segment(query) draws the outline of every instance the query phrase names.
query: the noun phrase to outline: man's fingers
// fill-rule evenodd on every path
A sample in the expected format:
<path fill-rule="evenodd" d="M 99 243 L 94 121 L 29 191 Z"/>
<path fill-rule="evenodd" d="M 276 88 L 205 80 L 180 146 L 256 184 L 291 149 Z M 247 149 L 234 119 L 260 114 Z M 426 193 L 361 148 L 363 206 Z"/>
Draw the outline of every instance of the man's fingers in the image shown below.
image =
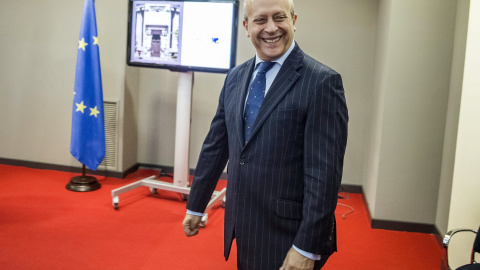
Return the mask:
<path fill-rule="evenodd" d="M 186 235 L 188 237 L 198 234 L 199 230 L 199 228 L 201 228 L 205 227 L 205 223 L 200 221 L 202 220 L 200 216 L 191 215 L 187 214 L 183 222 L 183 228 Z"/>
<path fill-rule="evenodd" d="M 196 236 L 194 235 L 198 234 L 199 230 L 197 227 L 197 229 L 193 229 L 193 230 L 188 227 L 184 227 L 184 231 L 187 237 Z"/>
<path fill-rule="evenodd" d="M 184 231 L 186 235 L 188 237 L 196 235 L 198 233 L 198 229 L 193 228 L 191 225 L 191 224 L 190 220 L 187 220 L 183 225 Z"/>

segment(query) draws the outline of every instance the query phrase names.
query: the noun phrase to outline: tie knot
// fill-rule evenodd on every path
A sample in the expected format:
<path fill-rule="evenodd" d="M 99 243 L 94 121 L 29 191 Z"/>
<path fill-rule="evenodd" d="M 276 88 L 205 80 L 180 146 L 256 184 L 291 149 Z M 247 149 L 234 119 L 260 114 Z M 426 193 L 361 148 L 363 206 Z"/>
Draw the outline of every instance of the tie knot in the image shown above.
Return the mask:
<path fill-rule="evenodd" d="M 270 70 L 275 64 L 275 62 L 260 62 L 259 64 L 258 73 L 260 73 L 264 72 L 265 73 L 269 71 L 267 70 Z"/>

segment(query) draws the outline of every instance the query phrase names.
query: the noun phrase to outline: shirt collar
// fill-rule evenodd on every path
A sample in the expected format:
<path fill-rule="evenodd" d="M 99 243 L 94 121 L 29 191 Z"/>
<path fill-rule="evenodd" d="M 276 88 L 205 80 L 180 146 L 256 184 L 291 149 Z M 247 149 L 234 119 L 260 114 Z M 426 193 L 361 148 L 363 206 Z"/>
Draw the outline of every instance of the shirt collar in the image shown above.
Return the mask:
<path fill-rule="evenodd" d="M 271 62 L 275 62 L 281 65 L 285 62 L 286 59 L 290 54 L 293 50 L 295 46 L 295 41 L 293 41 L 291 45 L 287 51 L 279 58 Z M 258 54 L 256 54 L 255 61 L 255 69 L 256 69 L 259 63 L 264 61 L 258 57 Z"/>

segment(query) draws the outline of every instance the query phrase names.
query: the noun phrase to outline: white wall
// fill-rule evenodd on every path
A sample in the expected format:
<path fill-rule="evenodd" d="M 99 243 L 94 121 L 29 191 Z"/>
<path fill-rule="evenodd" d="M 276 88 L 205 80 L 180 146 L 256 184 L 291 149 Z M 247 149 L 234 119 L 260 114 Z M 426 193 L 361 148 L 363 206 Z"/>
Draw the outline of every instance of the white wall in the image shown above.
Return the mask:
<path fill-rule="evenodd" d="M 437 204 L 436 223 L 437 229 L 444 235 L 447 231 L 449 214 L 450 210 L 450 203 L 452 188 L 453 171 L 454 169 L 459 116 L 461 97 L 463 82 L 465 60 L 470 1 L 468 0 L 459 0 L 457 6 L 456 24 L 454 42 L 454 48 L 452 62 L 452 69 L 450 83 L 450 89 L 447 116 L 446 121 L 444 145 L 442 157 L 442 164 L 438 200 Z"/>
<path fill-rule="evenodd" d="M 456 150 L 453 173 L 453 177 L 451 199 L 448 223 L 448 229 L 461 228 L 466 228 L 477 229 L 480 224 L 480 165 L 480 127 L 479 123 L 480 107 L 480 76 L 478 76 L 480 67 L 480 1 L 470 1 L 470 6 L 468 20 L 468 27 L 463 80 L 461 95 L 461 106 L 459 111 L 458 126 L 458 133 L 456 143 Z M 473 234 L 467 238 L 460 238 L 461 249 L 454 249 L 452 263 L 457 266 L 466 263 L 470 252 L 473 239 Z"/>
<path fill-rule="evenodd" d="M 375 84 L 375 101 L 372 119 L 372 134 L 367 155 L 367 176 L 372 178 L 365 179 L 366 193 L 373 219 L 431 224 L 435 222 L 437 198 L 441 165 L 446 112 L 450 77 L 456 3 L 451 1 L 427 1 L 409 0 L 403 1 L 383 0 L 380 7 Z"/>
<path fill-rule="evenodd" d="M 384 96 L 386 85 L 384 73 L 386 70 L 387 44 L 390 27 L 390 21 L 391 1 L 380 1 L 378 11 L 376 39 L 375 66 L 374 73 L 372 102 L 371 106 L 370 121 L 366 123 L 368 124 L 365 157 L 365 167 L 363 181 L 363 187 L 367 203 L 369 204 L 370 215 L 375 217 L 375 207 L 377 190 L 381 140 L 384 105 Z"/>
<path fill-rule="evenodd" d="M 332 67 L 342 75 L 350 118 L 348 139 L 344 169 L 343 183 L 358 185 L 363 185 L 365 147 L 368 136 L 373 96 L 373 81 L 374 75 L 378 5 L 379 1 L 366 0 L 356 1 L 347 0 L 309 1 L 295 1 L 295 5 L 298 15 L 296 38 L 304 51 L 320 61 Z"/>
<path fill-rule="evenodd" d="M 57 164 L 73 164 L 74 160 L 69 153 L 70 129 L 77 46 L 83 5 L 82 1 L 24 1 L 8 1 L 3 3 L 0 12 L 0 35 L 2 39 L 0 46 L 0 111 L 0 157 Z"/>
<path fill-rule="evenodd" d="M 118 171 L 123 172 L 135 165 L 137 162 L 137 139 L 138 133 L 137 122 L 137 118 L 139 87 L 139 71 L 134 68 L 130 68 L 126 66 L 127 23 L 128 1 L 103 0 L 99 1 L 95 1 L 97 23 L 97 27 L 100 43 L 100 51 L 104 100 L 120 101 L 119 118 L 118 151 Z"/>
<path fill-rule="evenodd" d="M 0 45 L 0 124 L 0 157 L 4 158 L 71 166 L 81 166 L 70 154 L 70 142 L 71 116 L 78 41 L 84 1 L 69 1 L 47 0 L 45 1 L 10 1 L 3 3 L 0 12 L 0 34 L 3 40 Z M 104 100 L 121 101 L 120 122 L 124 122 L 124 111 L 129 110 L 128 119 L 134 107 L 125 108 L 127 78 L 130 82 L 129 90 L 138 88 L 134 73 L 139 71 L 129 70 L 130 74 L 126 74 L 125 55 L 126 49 L 127 1 L 102 0 L 96 1 L 97 27 L 99 36 Z M 136 130 L 131 128 L 123 132 L 123 125 L 120 130 L 119 139 L 120 150 L 130 152 L 125 159 L 120 151 L 119 172 L 136 164 Z"/>

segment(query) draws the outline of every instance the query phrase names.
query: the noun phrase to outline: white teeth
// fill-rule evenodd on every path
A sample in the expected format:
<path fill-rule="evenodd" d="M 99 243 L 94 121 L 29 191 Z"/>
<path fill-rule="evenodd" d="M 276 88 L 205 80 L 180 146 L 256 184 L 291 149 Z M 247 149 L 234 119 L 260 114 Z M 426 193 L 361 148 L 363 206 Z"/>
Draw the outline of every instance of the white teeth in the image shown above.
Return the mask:
<path fill-rule="evenodd" d="M 273 43 L 278 41 L 279 39 L 280 41 L 280 37 L 277 38 L 272 40 L 264 39 L 265 42 L 269 43 Z"/>

